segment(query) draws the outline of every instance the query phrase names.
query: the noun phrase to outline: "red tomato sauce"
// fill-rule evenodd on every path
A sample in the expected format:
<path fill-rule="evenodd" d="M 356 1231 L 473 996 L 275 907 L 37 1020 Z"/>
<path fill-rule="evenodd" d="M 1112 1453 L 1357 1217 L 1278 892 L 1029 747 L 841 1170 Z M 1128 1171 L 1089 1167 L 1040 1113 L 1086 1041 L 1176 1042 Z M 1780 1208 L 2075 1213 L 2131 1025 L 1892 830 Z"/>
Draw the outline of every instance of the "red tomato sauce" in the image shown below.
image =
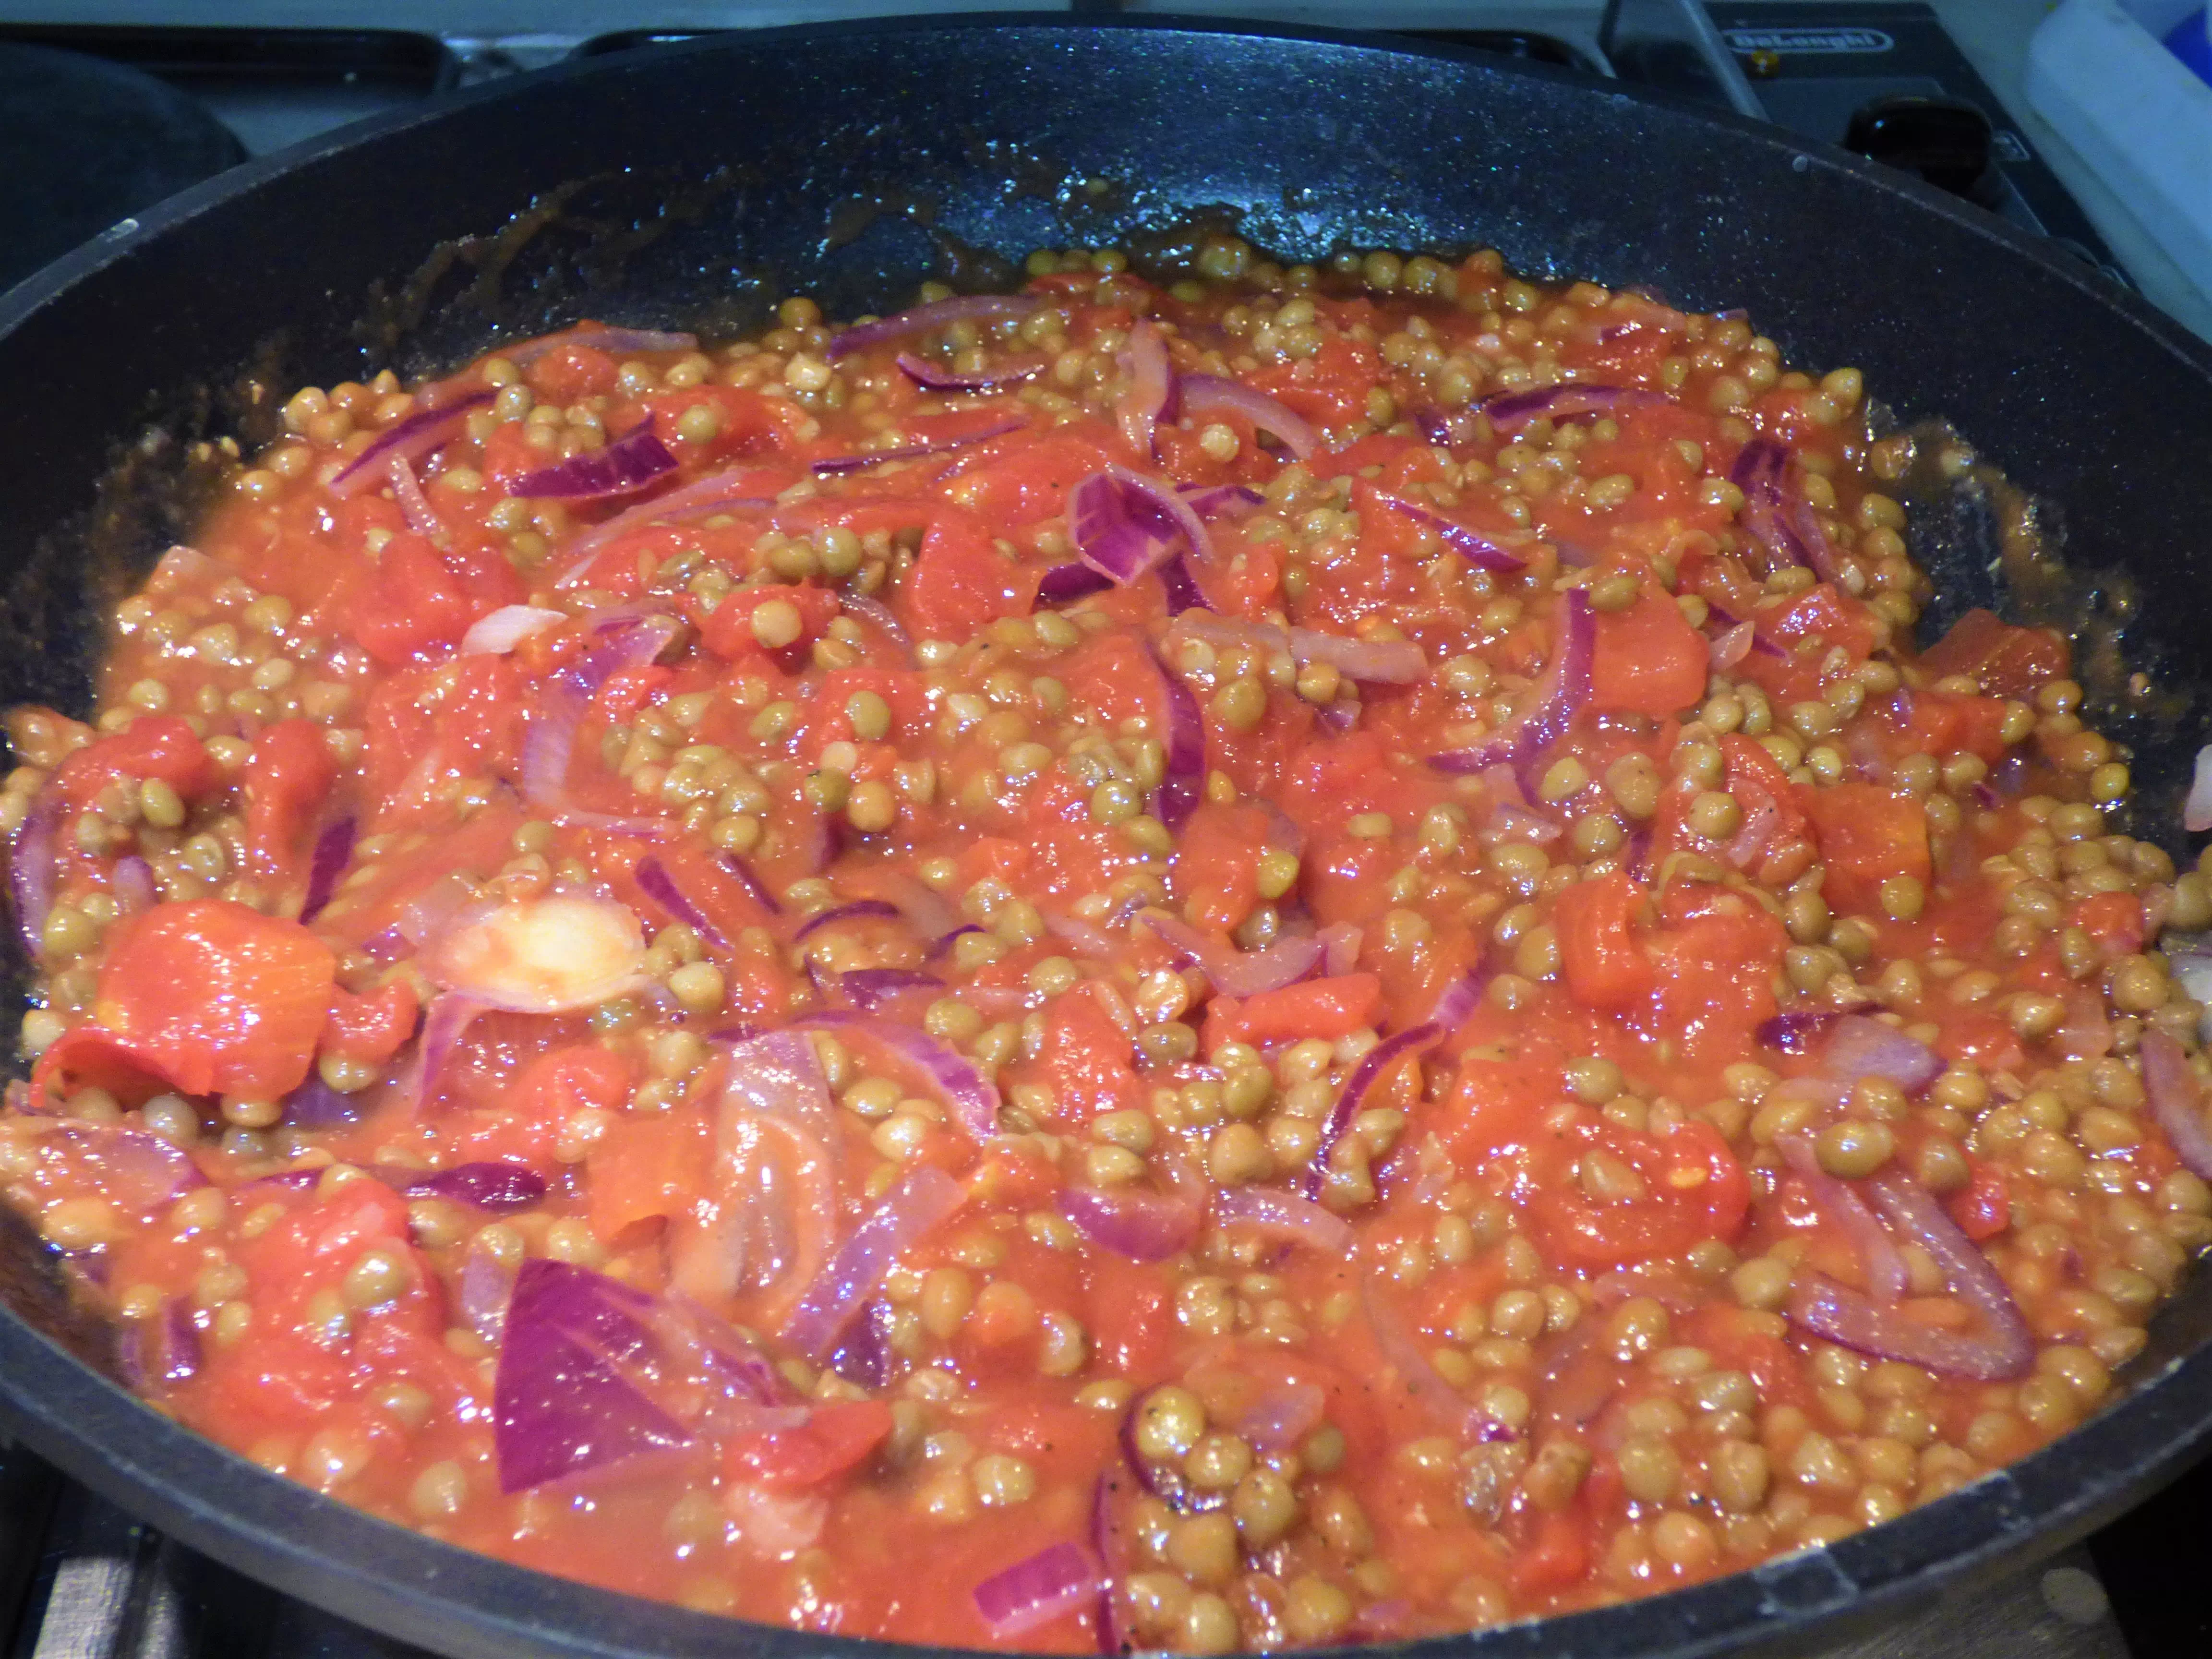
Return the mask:
<path fill-rule="evenodd" d="M 2212 1221 L 2184 1124 L 2203 1133 L 2197 1018 L 2155 941 L 2212 922 L 2205 878 L 2108 823 L 2129 783 L 2120 751 L 2083 724 L 2063 640 L 1975 611 L 1924 655 L 1911 641 L 1930 590 L 1902 541 L 1907 441 L 1869 434 L 1857 373 L 1793 371 L 1748 325 L 1591 286 L 1531 287 L 1488 254 L 1285 269 L 1216 241 L 1194 275 L 1139 277 L 1119 255 L 1038 255 L 1020 296 L 941 305 L 842 335 L 799 299 L 761 337 L 718 347 L 586 325 L 409 389 L 392 378 L 300 391 L 196 536 L 123 604 L 93 720 L 19 709 L 1 809 L 43 978 L 0 1132 L 0 1183 L 83 1274 L 161 1408 L 269 1468 L 430 1534 L 556 1573 L 759 1621 L 957 1646 L 1227 1650 L 1404 1638 L 1569 1610 L 1718 1576 L 1885 1521 L 2002 1467 L 2094 1411 Z"/>

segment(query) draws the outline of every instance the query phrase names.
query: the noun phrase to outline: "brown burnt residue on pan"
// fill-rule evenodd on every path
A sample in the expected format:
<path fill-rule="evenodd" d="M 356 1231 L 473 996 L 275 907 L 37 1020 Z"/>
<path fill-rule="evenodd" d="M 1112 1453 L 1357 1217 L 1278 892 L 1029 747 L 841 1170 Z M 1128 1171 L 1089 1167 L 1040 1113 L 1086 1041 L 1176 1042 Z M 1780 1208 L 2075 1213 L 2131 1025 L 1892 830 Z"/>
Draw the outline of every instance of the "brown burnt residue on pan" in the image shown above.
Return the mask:
<path fill-rule="evenodd" d="M 1979 458 L 1972 442 L 1947 421 L 1927 421 L 1900 429 L 1878 416 L 1877 440 L 1890 453 L 1877 462 L 1908 514 L 1908 538 L 1916 562 L 1937 579 L 1940 587 L 1966 598 L 1931 610 L 1923 623 L 1924 645 L 1970 604 L 1986 604 L 2010 621 L 2055 629 L 2072 642 L 2074 677 L 2083 688 L 2083 720 L 2116 739 L 2118 757 L 2136 766 L 2137 788 L 2112 826 L 2161 841 L 2178 852 L 2179 803 L 2188 774 L 2175 760 L 2201 741 L 2203 717 L 2198 697 L 2150 646 L 2141 628 L 2144 597 L 2138 579 L 2125 570 L 2076 564 L 2065 558 L 2065 529 L 2056 509 Z"/>

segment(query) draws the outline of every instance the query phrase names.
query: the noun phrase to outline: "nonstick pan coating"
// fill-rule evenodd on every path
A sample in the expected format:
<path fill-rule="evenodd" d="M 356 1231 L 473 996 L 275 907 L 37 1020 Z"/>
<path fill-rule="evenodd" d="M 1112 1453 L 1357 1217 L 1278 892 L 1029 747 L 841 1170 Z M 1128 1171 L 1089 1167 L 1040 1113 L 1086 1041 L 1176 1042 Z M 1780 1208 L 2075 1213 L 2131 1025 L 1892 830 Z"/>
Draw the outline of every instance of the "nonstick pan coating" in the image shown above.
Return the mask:
<path fill-rule="evenodd" d="M 195 443 L 265 436 L 283 392 L 392 366 L 416 373 L 578 318 L 736 330 L 787 291 L 814 293 L 833 313 L 896 306 L 925 274 L 975 288 L 1005 281 L 1030 247 L 1142 240 L 1206 216 L 1290 258 L 1346 247 L 1498 248 L 1521 270 L 1647 286 L 1692 309 L 1742 306 L 1796 364 L 1856 364 L 1905 421 L 1947 417 L 2063 526 L 2075 568 L 2118 573 L 2072 588 L 2170 694 L 2100 716 L 2136 746 L 2142 833 L 2181 849 L 2177 804 L 2194 737 L 2196 646 L 2212 618 L 2198 572 L 2212 506 L 2212 351 L 2057 253 L 1917 184 L 1781 132 L 1449 50 L 1194 25 L 1073 24 L 1065 16 L 767 31 L 550 70 L 237 169 L 0 296 L 0 700 L 86 704 L 97 616 L 189 522 L 208 469 Z M 38 1244 L 18 1222 L 0 1231 L 0 1425 L 155 1525 L 248 1572 L 378 1629 L 455 1656 L 748 1653 L 779 1659 L 860 1659 L 852 1640 L 726 1622 L 557 1580 L 435 1543 L 265 1474 L 157 1415 L 106 1379 L 107 1334 L 70 1308 Z M 1658 1599 L 1409 1648 L 1418 1653 L 1670 1656 L 1800 1649 L 1922 1608 L 1942 1592 L 2070 1540 L 2174 1473 L 2205 1445 L 2212 1402 L 2212 1282 L 2197 1275 L 2159 1319 L 2129 1393 L 2085 1425 L 2007 1471 L 1840 1544 Z M 1937 569 L 1941 615 L 1995 597 L 1991 514 L 1971 498 L 1915 524 L 1917 550 Z"/>

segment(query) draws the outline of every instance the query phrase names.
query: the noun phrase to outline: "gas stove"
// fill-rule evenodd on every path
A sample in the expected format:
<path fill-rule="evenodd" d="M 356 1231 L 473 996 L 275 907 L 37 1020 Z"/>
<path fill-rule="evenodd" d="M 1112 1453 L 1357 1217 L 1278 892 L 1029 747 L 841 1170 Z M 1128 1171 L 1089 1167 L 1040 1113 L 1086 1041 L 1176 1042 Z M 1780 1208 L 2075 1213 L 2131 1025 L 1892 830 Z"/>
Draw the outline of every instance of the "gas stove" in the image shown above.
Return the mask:
<path fill-rule="evenodd" d="M 2209 334 L 2212 318 L 2192 314 L 2146 244 L 2019 115 L 2017 76 L 2039 0 L 1946 0 L 1943 5 L 1783 0 L 833 0 L 811 5 L 767 0 L 232 0 L 214 27 L 194 0 L 0 0 L 0 289 L 78 241 L 247 155 L 265 154 L 355 121 L 551 64 L 726 29 L 945 9 L 1203 14 L 1413 35 L 1663 89 L 1868 154 L 1982 204 L 2121 283 L 2134 279 Z M 255 1583 L 157 1534 L 19 1448 L 0 1440 L 0 1659 L 404 1659 L 417 1651 Z M 2198 1471 L 2088 1541 L 1880 1636 L 1834 1650 L 1831 1659 L 2145 1659 L 2212 1652 L 2212 1612 L 2197 1594 L 2203 1539 L 2212 1535 L 2212 1468 Z"/>

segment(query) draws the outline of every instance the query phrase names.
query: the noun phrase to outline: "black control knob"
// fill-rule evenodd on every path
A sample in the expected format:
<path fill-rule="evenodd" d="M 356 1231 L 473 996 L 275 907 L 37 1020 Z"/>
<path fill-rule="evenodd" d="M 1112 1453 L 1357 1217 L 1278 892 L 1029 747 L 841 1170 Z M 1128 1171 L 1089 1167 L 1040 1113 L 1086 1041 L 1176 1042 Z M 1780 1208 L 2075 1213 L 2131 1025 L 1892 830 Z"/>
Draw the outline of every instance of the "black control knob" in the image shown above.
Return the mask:
<path fill-rule="evenodd" d="M 1975 106 L 1960 100 L 1898 94 L 1875 100 L 1853 111 L 1844 141 L 1846 147 L 1870 158 L 1917 174 L 1936 187 L 1988 205 L 1995 200 L 1996 182 L 1992 166 L 1994 130 L 1987 115 Z"/>

